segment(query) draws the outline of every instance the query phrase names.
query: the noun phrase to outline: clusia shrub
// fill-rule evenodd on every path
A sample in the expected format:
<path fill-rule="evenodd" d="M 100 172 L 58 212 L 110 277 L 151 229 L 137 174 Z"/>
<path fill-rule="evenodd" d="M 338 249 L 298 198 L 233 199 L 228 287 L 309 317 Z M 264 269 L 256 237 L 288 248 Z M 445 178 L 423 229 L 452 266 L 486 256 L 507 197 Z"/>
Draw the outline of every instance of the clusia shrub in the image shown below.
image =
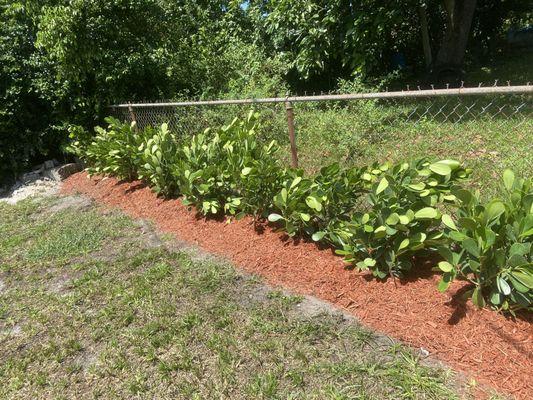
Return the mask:
<path fill-rule="evenodd" d="M 182 161 L 176 164 L 175 176 L 186 204 L 193 205 L 204 214 L 216 214 L 222 211 L 227 214 L 241 216 L 245 214 L 262 215 L 271 207 L 273 195 L 278 189 L 285 173 L 276 157 L 277 145 L 275 140 L 265 145 L 257 139 L 258 115 L 250 112 L 245 120 L 234 119 L 230 124 L 215 131 L 208 129 L 204 133 L 193 136 L 182 150 Z"/>
<path fill-rule="evenodd" d="M 477 306 L 482 307 L 488 304 L 497 309 L 513 312 L 517 309 L 524 308 L 531 309 L 533 305 L 533 265 L 532 261 L 533 221 L 533 191 L 531 179 L 517 179 L 512 171 L 506 170 L 503 175 L 503 179 L 506 195 L 504 199 L 495 199 L 483 204 L 479 199 L 479 193 L 472 193 L 459 187 L 452 190 L 461 202 L 453 221 L 447 225 L 446 235 L 455 243 L 452 247 L 441 247 L 440 252 L 444 259 L 438 266 L 443 275 L 438 287 L 442 291 L 446 290 L 452 281 L 457 278 L 465 279 L 472 283 L 473 287 L 467 294 Z"/>
<path fill-rule="evenodd" d="M 133 179 L 137 177 L 141 158 L 139 147 L 144 141 L 144 132 L 139 132 L 136 128 L 136 123 L 129 124 L 123 123 L 112 117 L 107 117 L 105 120 L 108 124 L 107 128 L 96 127 L 94 138 L 78 126 L 71 128 L 70 137 L 74 139 L 69 148 L 73 152 L 86 162 L 88 166 L 87 170 L 90 175 L 100 174 L 101 175 L 113 175 L 123 179 Z"/>
<path fill-rule="evenodd" d="M 327 239 L 337 248 L 337 253 L 345 256 L 346 260 L 361 270 L 369 269 L 377 278 L 384 278 L 389 275 L 396 277 L 401 276 L 411 268 L 413 255 L 426 251 L 435 251 L 437 245 L 442 244 L 445 239 L 440 226 L 451 218 L 440 211 L 446 203 L 454 203 L 457 199 L 451 192 L 451 187 L 467 178 L 469 174 L 457 161 L 445 160 L 433 163 L 423 159 L 410 163 L 402 163 L 392 166 L 386 164 L 374 166 L 360 170 L 362 185 L 368 193 L 360 208 L 351 214 L 349 218 L 333 221 L 327 229 L 314 235 L 315 240 Z"/>

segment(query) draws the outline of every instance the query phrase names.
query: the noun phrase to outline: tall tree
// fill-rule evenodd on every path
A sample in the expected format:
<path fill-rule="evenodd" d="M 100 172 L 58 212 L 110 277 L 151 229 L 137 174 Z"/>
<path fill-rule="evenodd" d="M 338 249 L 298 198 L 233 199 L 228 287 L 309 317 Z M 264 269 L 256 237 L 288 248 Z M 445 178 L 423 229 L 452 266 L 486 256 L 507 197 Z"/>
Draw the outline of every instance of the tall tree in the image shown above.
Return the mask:
<path fill-rule="evenodd" d="M 476 7 L 476 0 L 444 0 L 444 3 L 447 15 L 447 22 L 443 41 L 436 56 L 435 67 L 437 69 L 444 67 L 460 68 L 463 63 L 471 28 L 473 18 Z"/>

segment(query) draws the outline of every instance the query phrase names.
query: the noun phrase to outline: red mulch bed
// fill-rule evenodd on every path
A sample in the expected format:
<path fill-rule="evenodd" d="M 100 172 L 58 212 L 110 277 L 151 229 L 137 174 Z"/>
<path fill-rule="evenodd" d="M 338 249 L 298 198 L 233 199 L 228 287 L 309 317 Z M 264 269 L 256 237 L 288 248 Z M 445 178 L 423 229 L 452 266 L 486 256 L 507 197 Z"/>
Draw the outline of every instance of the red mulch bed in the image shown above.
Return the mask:
<path fill-rule="evenodd" d="M 466 283 L 456 282 L 447 293 L 439 293 L 436 288 L 438 278 L 427 268 L 420 275 L 401 282 L 378 282 L 366 274 L 359 274 L 345 268 L 341 259 L 333 254 L 330 249 L 320 249 L 313 243 L 292 240 L 264 225 L 256 226 L 250 218 L 229 222 L 201 218 L 193 211 L 189 210 L 178 200 L 162 200 L 140 182 L 120 182 L 112 178 L 88 179 L 86 173 L 78 173 L 67 179 L 61 188 L 64 193 L 81 192 L 109 206 L 117 206 L 131 216 L 152 219 L 160 230 L 173 233 L 181 239 L 196 244 L 209 251 L 226 257 L 247 271 L 262 275 L 270 283 L 287 287 L 298 293 L 314 295 L 330 302 L 353 314 L 368 326 L 417 347 L 423 347 L 455 369 L 464 372 L 481 383 L 523 399 L 533 398 L 533 353 L 531 315 L 512 320 L 488 309 L 479 310 L 460 299 Z"/>

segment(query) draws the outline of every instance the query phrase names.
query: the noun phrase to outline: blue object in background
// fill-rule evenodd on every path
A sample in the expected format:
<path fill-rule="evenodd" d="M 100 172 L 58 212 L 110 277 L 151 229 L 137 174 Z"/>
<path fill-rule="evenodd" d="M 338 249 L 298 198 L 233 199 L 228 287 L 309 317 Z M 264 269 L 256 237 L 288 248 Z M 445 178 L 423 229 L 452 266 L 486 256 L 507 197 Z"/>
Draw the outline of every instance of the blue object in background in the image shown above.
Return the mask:
<path fill-rule="evenodd" d="M 402 70 L 406 68 L 406 62 L 404 54 L 400 52 L 395 52 L 394 54 L 393 52 L 391 59 L 393 70 L 399 69 Z"/>

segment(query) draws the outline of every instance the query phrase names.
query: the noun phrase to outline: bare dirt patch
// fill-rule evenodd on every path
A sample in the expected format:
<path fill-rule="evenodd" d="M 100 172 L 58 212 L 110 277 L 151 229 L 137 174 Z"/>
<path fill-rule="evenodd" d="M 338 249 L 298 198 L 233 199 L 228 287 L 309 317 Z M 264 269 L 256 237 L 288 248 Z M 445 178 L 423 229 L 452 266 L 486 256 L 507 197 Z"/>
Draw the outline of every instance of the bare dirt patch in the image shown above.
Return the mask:
<path fill-rule="evenodd" d="M 72 287 L 73 280 L 79 277 L 72 274 L 66 273 L 62 273 L 49 281 L 47 285 L 48 289 L 52 292 L 60 295 L 64 295 L 68 294 Z"/>
<path fill-rule="evenodd" d="M 67 209 L 82 210 L 90 208 L 93 204 L 93 200 L 89 197 L 72 195 L 73 196 L 68 196 L 60 197 L 55 204 L 46 209 L 46 212 L 51 214 L 59 212 Z"/>
<path fill-rule="evenodd" d="M 457 281 L 448 293 L 440 293 L 435 289 L 438 278 L 427 271 L 400 282 L 377 282 L 365 274 L 357 274 L 345 268 L 340 258 L 335 256 L 330 249 L 319 249 L 312 243 L 291 240 L 267 226 L 256 227 L 250 218 L 230 222 L 199 218 L 195 212 L 189 210 L 178 200 L 162 200 L 139 182 L 120 182 L 114 179 L 88 179 L 84 172 L 72 176 L 65 181 L 62 191 L 67 194 L 79 191 L 111 207 L 119 207 L 129 215 L 152 220 L 161 231 L 173 233 L 179 238 L 227 258 L 247 271 L 264 276 L 270 284 L 285 286 L 299 294 L 317 296 L 349 312 L 370 327 L 419 348 L 423 348 L 456 369 L 474 377 L 480 382 L 520 398 L 533 398 L 533 383 L 529 377 L 533 367 L 532 316 L 524 315 L 514 321 L 490 310 L 479 310 L 460 299 L 465 284 Z"/>

